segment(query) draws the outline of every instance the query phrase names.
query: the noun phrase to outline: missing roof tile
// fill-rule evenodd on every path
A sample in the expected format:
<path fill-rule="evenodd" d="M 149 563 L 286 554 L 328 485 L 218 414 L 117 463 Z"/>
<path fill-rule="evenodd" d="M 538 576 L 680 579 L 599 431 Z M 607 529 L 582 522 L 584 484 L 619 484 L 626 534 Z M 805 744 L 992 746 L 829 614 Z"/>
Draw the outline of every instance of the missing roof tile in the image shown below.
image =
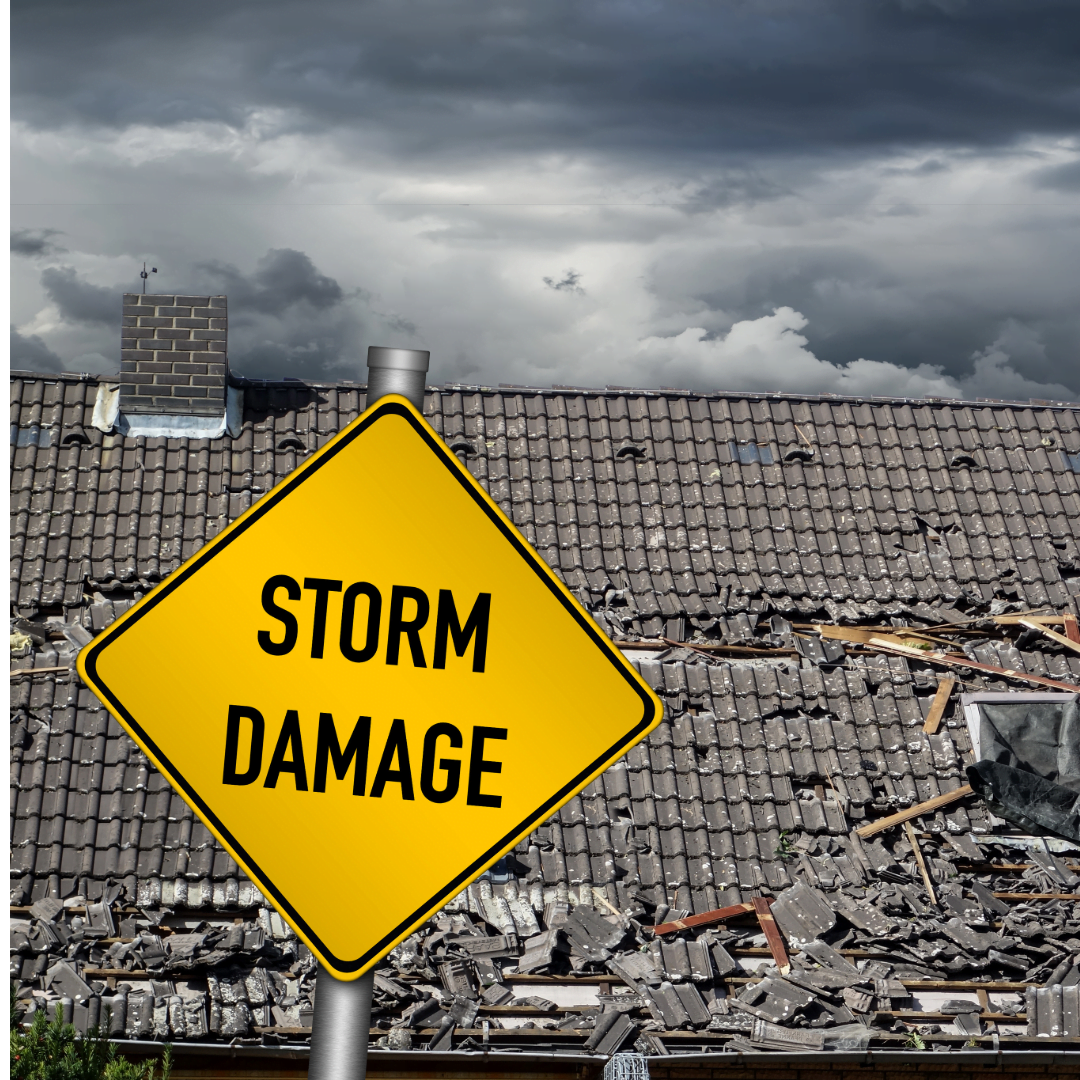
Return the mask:
<path fill-rule="evenodd" d="M 746 442 L 742 443 L 735 440 L 729 440 L 728 447 L 732 461 L 746 465 L 754 463 L 769 465 L 774 463 L 773 449 L 769 445 Z"/>

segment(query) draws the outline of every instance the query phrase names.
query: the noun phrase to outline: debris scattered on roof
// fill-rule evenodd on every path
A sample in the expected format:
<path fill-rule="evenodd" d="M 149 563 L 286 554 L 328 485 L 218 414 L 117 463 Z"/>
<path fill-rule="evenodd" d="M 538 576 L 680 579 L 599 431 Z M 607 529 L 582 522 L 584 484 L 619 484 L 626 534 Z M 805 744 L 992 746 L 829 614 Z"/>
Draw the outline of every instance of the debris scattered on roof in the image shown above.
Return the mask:
<path fill-rule="evenodd" d="M 541 1048 L 607 1056 L 726 1049 L 785 1052 L 929 1044 L 1031 1046 L 1050 1036 L 1075 1037 L 1080 944 L 1080 843 L 1022 831 L 965 788 L 975 757 L 962 694 L 1077 693 L 1080 493 L 1080 410 L 1070 407 L 620 391 L 583 393 L 451 387 L 430 391 L 426 413 L 487 489 L 665 700 L 665 723 L 388 957 L 376 980 L 373 1041 L 389 1049 Z M 314 959 L 73 673 L 75 652 L 362 410 L 363 387 L 245 384 L 239 434 L 213 439 L 130 437 L 94 424 L 97 383 L 85 377 L 14 376 L 12 414 L 12 968 L 24 1010 L 67 999 L 79 1027 L 109 1015 L 113 1034 L 135 1038 L 303 1045 L 313 1018 Z"/>

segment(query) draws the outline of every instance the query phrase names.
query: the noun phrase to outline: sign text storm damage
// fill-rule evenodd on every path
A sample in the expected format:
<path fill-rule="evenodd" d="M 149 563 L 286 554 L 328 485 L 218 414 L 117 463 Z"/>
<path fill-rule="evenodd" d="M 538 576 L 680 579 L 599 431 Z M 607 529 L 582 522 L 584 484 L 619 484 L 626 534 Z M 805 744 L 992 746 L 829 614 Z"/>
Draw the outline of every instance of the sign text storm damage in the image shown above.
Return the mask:
<path fill-rule="evenodd" d="M 372 760 L 372 717 L 359 716 L 343 744 L 332 713 L 319 712 L 313 767 L 309 774 L 310 742 L 306 753 L 298 709 L 287 709 L 264 775 L 263 764 L 267 722 L 261 711 L 250 705 L 229 705 L 226 729 L 223 783 L 234 787 L 253 784 L 262 777 L 265 788 L 276 788 L 284 773 L 290 776 L 296 791 L 326 792 L 330 769 L 338 781 L 346 781 L 352 769 L 352 795 L 381 798 L 388 785 L 396 785 L 402 800 L 415 800 L 417 786 L 423 799 L 443 804 L 457 797 L 461 789 L 463 758 L 439 756 L 443 752 L 465 749 L 462 729 L 442 720 L 428 726 L 421 743 L 410 751 L 406 722 L 397 717 L 389 724 L 375 770 L 368 787 L 369 756 Z M 301 623 L 310 624 L 310 658 L 322 660 L 326 647 L 331 594 L 343 593 L 336 641 L 343 658 L 361 664 L 381 657 L 387 665 L 399 665 L 404 637 L 413 668 L 428 667 L 421 631 L 429 624 L 433 604 L 423 589 L 401 585 L 391 586 L 383 638 L 383 594 L 373 583 L 358 581 L 345 588 L 342 580 L 305 576 L 303 586 L 290 575 L 278 574 L 267 579 L 261 594 L 262 609 L 281 625 L 272 630 L 260 629 L 257 634 L 260 649 L 272 656 L 286 656 L 299 646 Z M 440 588 L 435 608 L 434 634 L 430 646 L 431 668 L 446 670 L 449 646 L 460 659 L 472 648 L 472 673 L 485 673 L 491 593 L 479 593 L 463 624 L 451 590 Z M 484 774 L 502 772 L 502 762 L 485 759 L 486 743 L 507 739 L 506 727 L 472 726 L 464 798 L 469 806 L 500 808 L 502 797 L 481 791 Z M 314 594 L 306 617 L 301 603 L 304 591 Z M 414 783 L 414 761 L 419 757 L 418 783 Z"/>

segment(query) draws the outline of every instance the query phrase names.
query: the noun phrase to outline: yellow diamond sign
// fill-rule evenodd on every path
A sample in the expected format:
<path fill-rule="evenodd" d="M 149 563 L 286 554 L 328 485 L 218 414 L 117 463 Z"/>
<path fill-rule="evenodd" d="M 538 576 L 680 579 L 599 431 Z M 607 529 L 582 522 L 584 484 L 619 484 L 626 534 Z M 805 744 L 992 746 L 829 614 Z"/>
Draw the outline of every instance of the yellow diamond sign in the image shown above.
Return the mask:
<path fill-rule="evenodd" d="M 648 687 L 416 410 L 403 397 L 383 397 L 82 651 L 78 667 L 84 679 L 327 968 L 340 978 L 356 978 L 658 724 L 662 708 Z"/>

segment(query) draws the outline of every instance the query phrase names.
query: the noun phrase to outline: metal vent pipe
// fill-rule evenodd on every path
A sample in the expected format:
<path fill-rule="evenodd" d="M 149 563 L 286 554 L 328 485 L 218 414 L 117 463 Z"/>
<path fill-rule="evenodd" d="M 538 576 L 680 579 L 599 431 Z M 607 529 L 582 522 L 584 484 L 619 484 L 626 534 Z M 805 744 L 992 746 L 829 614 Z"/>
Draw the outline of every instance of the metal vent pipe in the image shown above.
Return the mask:
<path fill-rule="evenodd" d="M 371 346 L 368 350 L 367 364 L 368 374 L 367 407 L 388 394 L 398 394 L 408 399 L 419 411 L 423 412 L 425 384 L 430 358 L 430 351 Z"/>
<path fill-rule="evenodd" d="M 317 976 L 308 1075 L 308 1080 L 361 1080 L 365 1079 L 374 979 L 374 970 L 352 981 L 341 981 L 319 964 Z M 423 411 L 426 378 L 430 357 L 429 351 L 371 346 L 368 351 L 368 378 L 366 403 L 368 408 L 386 394 L 398 394 L 408 399 L 419 411 Z"/>

